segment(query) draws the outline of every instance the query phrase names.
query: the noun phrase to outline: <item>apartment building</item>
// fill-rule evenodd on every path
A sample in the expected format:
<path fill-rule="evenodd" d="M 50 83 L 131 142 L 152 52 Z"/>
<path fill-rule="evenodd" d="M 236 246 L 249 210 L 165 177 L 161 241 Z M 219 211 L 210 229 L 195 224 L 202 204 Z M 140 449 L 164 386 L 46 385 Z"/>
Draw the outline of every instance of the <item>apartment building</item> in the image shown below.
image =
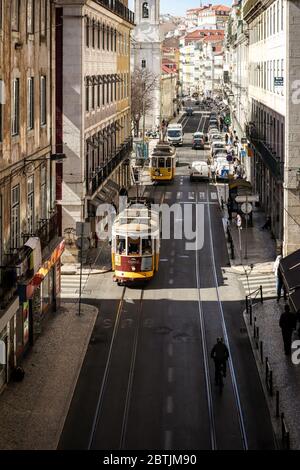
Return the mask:
<path fill-rule="evenodd" d="M 62 182 L 60 198 L 63 233 L 76 226 L 76 222 L 90 222 L 90 240 L 96 240 L 97 208 L 101 203 L 111 203 L 118 204 L 119 191 L 123 188 L 128 188 L 130 183 L 130 174 L 128 162 L 132 146 L 131 137 L 130 59 L 130 38 L 134 23 L 134 15 L 128 8 L 128 0 L 83 0 L 75 3 L 71 0 L 57 0 L 56 5 L 56 58 L 57 80 L 57 149 L 67 156 L 61 176 Z M 65 260 L 73 261 L 77 254 L 76 246 L 72 245 L 66 252 Z"/>
<path fill-rule="evenodd" d="M 243 17 L 249 27 L 249 64 L 248 68 L 249 84 L 249 123 L 248 132 L 254 152 L 253 167 L 255 189 L 260 193 L 262 204 L 272 221 L 272 230 L 279 244 L 283 245 L 284 256 L 299 248 L 300 244 L 300 169 L 299 145 L 300 137 L 299 108 L 298 92 L 299 86 L 300 64 L 298 60 L 299 50 L 300 32 L 298 26 L 300 19 L 300 12 L 296 3 L 288 0 L 281 0 L 256 2 L 252 0 L 248 0 L 243 3 Z"/>
<path fill-rule="evenodd" d="M 0 0 L 0 7 L 0 269 L 0 338 L 5 344 L 6 365 L 0 364 L 0 389 L 8 381 L 12 371 L 21 361 L 23 355 L 41 331 L 47 317 L 56 310 L 60 288 L 60 258 L 64 249 L 64 242 L 58 235 L 58 229 L 56 209 L 55 166 L 62 156 L 56 154 L 55 143 L 55 85 L 54 50 L 53 5 L 49 0 L 27 0 L 27 2 L 16 0 Z"/>

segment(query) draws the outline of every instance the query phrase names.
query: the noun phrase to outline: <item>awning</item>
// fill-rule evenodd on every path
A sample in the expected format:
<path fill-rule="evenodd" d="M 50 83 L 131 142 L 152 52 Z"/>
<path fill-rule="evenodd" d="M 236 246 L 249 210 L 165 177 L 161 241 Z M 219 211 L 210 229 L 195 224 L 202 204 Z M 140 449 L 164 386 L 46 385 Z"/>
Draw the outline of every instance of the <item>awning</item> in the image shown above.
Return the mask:
<path fill-rule="evenodd" d="M 289 292 L 289 296 L 295 310 L 296 311 L 300 311 L 300 249 L 297 251 L 282 259 L 279 267 L 283 277 L 284 283 L 288 292 Z"/>

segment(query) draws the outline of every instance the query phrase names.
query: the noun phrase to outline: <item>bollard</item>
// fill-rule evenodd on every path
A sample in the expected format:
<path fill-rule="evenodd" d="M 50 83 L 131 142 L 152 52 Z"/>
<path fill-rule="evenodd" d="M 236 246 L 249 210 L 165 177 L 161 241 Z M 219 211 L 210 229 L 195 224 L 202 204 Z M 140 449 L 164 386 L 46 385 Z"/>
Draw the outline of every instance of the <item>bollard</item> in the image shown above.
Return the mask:
<path fill-rule="evenodd" d="M 263 303 L 263 288 L 264 287 L 260 286 L 260 290 L 261 300 L 262 305 Z"/>
<path fill-rule="evenodd" d="M 276 418 L 279 418 L 280 417 L 279 402 L 279 391 L 276 391 Z"/>
<path fill-rule="evenodd" d="M 263 358 L 263 341 L 260 341 L 260 355 L 262 365 L 264 363 Z"/>
<path fill-rule="evenodd" d="M 266 361 L 265 372 L 265 378 L 266 384 L 268 387 L 268 357 L 266 357 Z"/>
<path fill-rule="evenodd" d="M 247 315 L 249 312 L 249 305 L 248 296 L 246 296 L 246 309 Z"/>
<path fill-rule="evenodd" d="M 252 315 L 252 303 L 250 303 L 249 307 L 250 321 L 250 325 L 251 327 L 253 322 Z"/>

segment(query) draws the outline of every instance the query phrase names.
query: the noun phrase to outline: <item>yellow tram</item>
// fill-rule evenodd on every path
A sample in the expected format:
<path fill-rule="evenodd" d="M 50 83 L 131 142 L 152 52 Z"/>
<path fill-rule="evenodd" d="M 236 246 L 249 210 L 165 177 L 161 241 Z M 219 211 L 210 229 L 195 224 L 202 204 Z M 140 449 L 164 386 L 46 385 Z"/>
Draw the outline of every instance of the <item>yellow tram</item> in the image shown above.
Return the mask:
<path fill-rule="evenodd" d="M 150 157 L 150 173 L 152 181 L 162 182 L 167 181 L 173 181 L 175 176 L 176 170 L 176 149 L 167 143 L 163 142 L 159 142 L 154 149 Z"/>
<path fill-rule="evenodd" d="M 153 211 L 150 206 L 146 201 L 142 202 L 140 200 L 137 204 L 131 205 L 118 215 L 113 224 L 112 237 L 112 263 L 114 274 L 114 280 L 120 284 L 126 284 L 137 281 L 147 281 L 153 278 L 159 267 L 160 240 L 159 219 L 159 215 L 157 211 Z"/>

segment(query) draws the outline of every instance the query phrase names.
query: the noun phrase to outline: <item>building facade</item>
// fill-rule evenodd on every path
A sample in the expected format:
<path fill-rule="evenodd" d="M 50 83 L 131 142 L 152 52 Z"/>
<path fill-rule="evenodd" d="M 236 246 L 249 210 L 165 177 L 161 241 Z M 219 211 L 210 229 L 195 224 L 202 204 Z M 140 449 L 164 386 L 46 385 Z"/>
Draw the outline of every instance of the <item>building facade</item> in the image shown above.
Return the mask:
<path fill-rule="evenodd" d="M 272 232 L 278 241 L 278 245 L 282 245 L 284 256 L 300 248 L 300 212 L 299 173 L 300 162 L 299 149 L 300 125 L 299 121 L 298 78 L 300 71 L 300 65 L 296 59 L 299 49 L 300 33 L 296 23 L 300 21 L 299 7 L 294 2 L 287 0 L 264 1 L 260 3 L 248 0 L 243 3 L 243 16 L 249 27 L 249 97 L 250 101 L 249 134 L 254 153 L 254 184 L 261 197 L 261 203 L 272 221 Z"/>
<path fill-rule="evenodd" d="M 134 15 L 128 8 L 128 1 L 104 1 L 85 0 L 76 2 L 59 0 L 56 4 L 56 58 L 57 80 L 57 149 L 67 156 L 62 175 L 63 183 L 61 189 L 62 225 L 63 233 L 75 227 L 77 222 L 90 222 L 90 243 L 97 243 L 96 228 L 98 222 L 97 207 L 103 203 L 118 204 L 119 191 L 123 188 L 128 188 L 130 184 L 130 174 L 128 162 L 132 146 L 131 141 L 130 53 L 130 38 L 134 23 Z M 73 261 L 76 254 L 76 246 L 69 247 L 65 260 Z"/>
<path fill-rule="evenodd" d="M 16 0 L 1 0 L 0 6 L 0 207 L 0 339 L 5 342 L 7 365 L 0 365 L 0 389 L 9 378 L 13 369 L 19 364 L 23 355 L 41 331 L 45 320 L 50 312 L 56 310 L 60 286 L 60 258 L 64 248 L 64 242 L 59 236 L 56 209 L 55 168 L 58 160 L 55 147 L 55 86 L 53 5 L 49 0 L 20 2 Z"/>
<path fill-rule="evenodd" d="M 160 33 L 160 0 L 150 0 L 146 2 L 142 0 L 135 0 L 135 22 L 136 26 L 133 35 L 133 68 L 144 68 L 149 70 L 157 79 L 158 86 L 153 92 L 152 100 L 153 104 L 151 113 L 146 113 L 145 124 L 147 129 L 157 129 L 161 121 L 161 111 L 160 107 L 161 99 L 160 83 L 161 79 L 162 55 L 162 39 Z"/>

